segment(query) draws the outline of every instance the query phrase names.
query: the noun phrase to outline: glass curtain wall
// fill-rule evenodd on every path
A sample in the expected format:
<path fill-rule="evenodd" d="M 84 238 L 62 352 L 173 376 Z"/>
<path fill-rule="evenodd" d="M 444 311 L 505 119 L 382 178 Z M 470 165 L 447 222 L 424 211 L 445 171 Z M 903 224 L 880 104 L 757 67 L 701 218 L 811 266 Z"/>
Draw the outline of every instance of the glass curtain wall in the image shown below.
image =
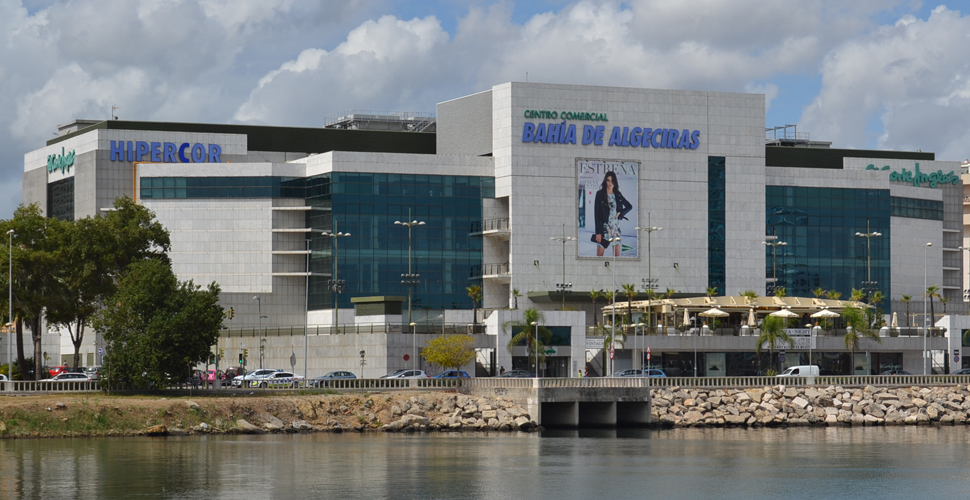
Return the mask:
<path fill-rule="evenodd" d="M 341 308 L 352 308 L 351 298 L 363 296 L 408 296 L 408 289 L 401 276 L 408 272 L 408 228 L 394 223 L 407 221 L 410 208 L 411 219 L 426 223 L 411 229 L 411 272 L 420 275 L 413 289 L 413 310 L 472 309 L 472 304 L 465 288 L 473 284 L 472 269 L 482 264 L 482 236 L 470 236 L 472 225 L 482 221 L 482 199 L 494 197 L 494 180 L 488 177 L 335 172 L 307 179 L 308 227 L 312 228 L 309 309 L 316 310 L 333 308 L 337 299 Z M 345 290 L 335 295 L 328 286 L 334 272 L 334 244 L 336 244 L 336 271 L 340 280 L 345 280 Z M 320 235 L 323 230 L 350 233 L 349 237 L 331 238 Z"/>
<path fill-rule="evenodd" d="M 788 296 L 812 297 L 815 289 L 840 292 L 843 299 L 849 298 L 853 289 L 866 289 L 867 269 L 871 269 L 872 291 L 881 291 L 886 298 L 891 297 L 890 278 L 890 253 L 892 237 L 890 227 L 890 197 L 889 190 L 766 186 L 766 232 L 787 245 L 775 247 L 778 285 L 784 287 Z M 773 262 L 772 247 L 765 246 L 765 276 L 771 278 Z M 868 239 L 855 234 L 877 232 L 882 235 Z M 891 301 L 885 300 L 879 306 L 889 313 Z"/>

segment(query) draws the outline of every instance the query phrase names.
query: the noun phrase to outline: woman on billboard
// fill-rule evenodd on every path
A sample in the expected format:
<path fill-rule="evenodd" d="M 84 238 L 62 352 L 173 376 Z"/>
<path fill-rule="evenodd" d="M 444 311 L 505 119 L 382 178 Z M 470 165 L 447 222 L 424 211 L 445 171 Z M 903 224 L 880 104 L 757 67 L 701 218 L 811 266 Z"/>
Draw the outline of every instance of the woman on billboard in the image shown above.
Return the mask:
<path fill-rule="evenodd" d="M 595 195 L 594 206 L 594 213 L 595 229 L 591 240 L 599 244 L 597 248 L 597 256 L 603 256 L 605 249 L 613 245 L 614 256 L 620 256 L 620 240 L 608 241 L 621 236 L 620 220 L 627 220 L 626 215 L 633 207 L 620 192 L 616 174 L 610 170 L 605 175 L 600 188 Z"/>

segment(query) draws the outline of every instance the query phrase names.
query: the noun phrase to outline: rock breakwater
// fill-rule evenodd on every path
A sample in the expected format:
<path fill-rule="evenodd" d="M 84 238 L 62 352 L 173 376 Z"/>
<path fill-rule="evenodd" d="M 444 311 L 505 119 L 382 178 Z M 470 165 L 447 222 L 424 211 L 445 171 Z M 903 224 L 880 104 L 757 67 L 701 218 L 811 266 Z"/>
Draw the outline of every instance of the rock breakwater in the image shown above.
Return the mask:
<path fill-rule="evenodd" d="M 867 426 L 890 425 L 946 425 L 967 424 L 970 420 L 970 386 L 922 387 L 877 387 L 849 388 L 837 386 L 819 387 L 794 387 L 780 385 L 760 388 L 736 389 L 703 389 L 674 387 L 652 390 L 652 413 L 654 424 L 666 427 L 792 426 L 861 425 Z"/>

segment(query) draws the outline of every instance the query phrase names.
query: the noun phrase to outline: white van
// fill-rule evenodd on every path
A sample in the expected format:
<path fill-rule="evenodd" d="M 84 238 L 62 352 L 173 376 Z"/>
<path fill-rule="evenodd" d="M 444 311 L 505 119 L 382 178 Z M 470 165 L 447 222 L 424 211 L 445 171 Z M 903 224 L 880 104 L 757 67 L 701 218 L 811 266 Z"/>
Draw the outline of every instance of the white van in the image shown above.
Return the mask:
<path fill-rule="evenodd" d="M 819 376 L 819 367 L 815 365 L 800 365 L 790 367 L 777 376 L 780 377 L 813 376 Z"/>

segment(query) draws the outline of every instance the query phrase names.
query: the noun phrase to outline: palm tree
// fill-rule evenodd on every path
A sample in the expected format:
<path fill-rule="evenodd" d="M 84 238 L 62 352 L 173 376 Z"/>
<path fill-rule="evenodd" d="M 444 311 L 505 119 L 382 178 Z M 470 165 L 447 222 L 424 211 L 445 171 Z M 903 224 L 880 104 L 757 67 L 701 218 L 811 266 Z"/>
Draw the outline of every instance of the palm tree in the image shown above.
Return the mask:
<path fill-rule="evenodd" d="M 876 331 L 870 328 L 865 314 L 861 309 L 851 306 L 844 309 L 842 313 L 842 317 L 846 325 L 850 327 L 847 332 L 844 338 L 845 347 L 851 350 L 850 363 L 852 367 L 850 375 L 854 374 L 855 370 L 855 362 L 854 353 L 858 348 L 860 339 L 864 337 L 872 339 L 881 344 L 882 342 Z"/>
<path fill-rule="evenodd" d="M 626 297 L 628 302 L 627 315 L 627 322 L 632 324 L 632 299 L 636 294 L 636 286 L 633 284 L 622 284 L 623 293 Z"/>
<path fill-rule="evenodd" d="M 792 343 L 792 339 L 785 331 L 785 319 L 769 315 L 764 318 L 761 327 L 761 333 L 757 340 L 756 349 L 760 361 L 760 356 L 763 344 L 767 344 L 769 349 L 769 365 L 771 365 L 773 357 L 773 352 L 777 344 L 781 341 Z"/>
<path fill-rule="evenodd" d="M 482 287 L 478 285 L 474 285 L 466 288 L 468 295 L 473 301 L 473 324 L 477 324 L 477 307 L 478 303 L 481 299 L 482 295 Z"/>
<path fill-rule="evenodd" d="M 513 309 L 518 309 L 518 298 L 521 297 L 520 291 L 517 289 L 513 289 L 511 293 L 514 301 L 514 305 Z"/>
<path fill-rule="evenodd" d="M 882 312 L 879 306 L 882 301 L 885 300 L 885 295 L 880 291 L 875 291 L 870 297 L 870 302 L 874 307 L 873 314 L 875 315 L 874 320 L 869 322 L 876 328 L 883 326 L 884 322 Z"/>
<path fill-rule="evenodd" d="M 715 287 L 708 287 L 706 290 L 707 297 L 710 298 L 717 294 L 717 288 Z"/>
<path fill-rule="evenodd" d="M 828 298 L 832 300 L 838 300 L 842 295 L 842 293 L 834 290 L 830 290 L 826 292 L 827 299 Z"/>
<path fill-rule="evenodd" d="M 903 294 L 901 300 L 905 306 L 906 322 L 906 326 L 909 327 L 910 325 L 910 301 L 912 300 L 912 296 Z"/>
<path fill-rule="evenodd" d="M 757 299 L 758 295 L 756 291 L 750 290 L 746 290 L 739 295 L 745 297 L 746 301 L 749 305 L 754 304 Z"/>
<path fill-rule="evenodd" d="M 819 298 L 826 294 L 826 290 L 825 290 L 820 287 L 817 288 L 811 291 L 814 294 L 815 298 Z"/>
<path fill-rule="evenodd" d="M 778 297 L 786 297 L 787 293 L 785 287 L 776 287 L 775 290 L 775 296 Z"/>
<path fill-rule="evenodd" d="M 946 314 L 946 305 L 949 300 L 949 297 L 945 296 L 939 296 L 939 300 L 942 306 L 942 310 L 944 317 Z"/>
<path fill-rule="evenodd" d="M 602 289 L 598 291 L 596 290 L 590 290 L 590 297 L 593 303 L 593 308 L 594 326 L 599 325 L 599 316 L 598 312 L 596 308 L 596 304 L 598 299 L 605 296 L 605 293 Z"/>
<path fill-rule="evenodd" d="M 502 328 L 504 332 L 509 332 L 513 334 L 506 347 L 511 355 L 513 347 L 524 344 L 527 348 L 527 354 L 530 360 L 535 360 L 537 355 L 540 365 L 536 366 L 537 374 L 545 355 L 544 348 L 551 340 L 551 331 L 542 324 L 546 321 L 543 313 L 533 307 L 525 310 L 521 320 L 510 320 L 503 323 Z M 536 330 L 538 330 L 538 338 L 536 338 Z"/>
<path fill-rule="evenodd" d="M 927 328 L 932 327 L 935 325 L 934 297 L 939 298 L 940 296 L 939 292 L 939 288 L 936 284 L 928 287 L 926 291 L 925 296 L 929 298 L 930 302 L 930 323 L 926 326 Z"/>
<path fill-rule="evenodd" d="M 865 293 L 861 290 L 853 288 L 851 293 L 850 300 L 854 302 L 861 302 L 865 296 Z"/>

